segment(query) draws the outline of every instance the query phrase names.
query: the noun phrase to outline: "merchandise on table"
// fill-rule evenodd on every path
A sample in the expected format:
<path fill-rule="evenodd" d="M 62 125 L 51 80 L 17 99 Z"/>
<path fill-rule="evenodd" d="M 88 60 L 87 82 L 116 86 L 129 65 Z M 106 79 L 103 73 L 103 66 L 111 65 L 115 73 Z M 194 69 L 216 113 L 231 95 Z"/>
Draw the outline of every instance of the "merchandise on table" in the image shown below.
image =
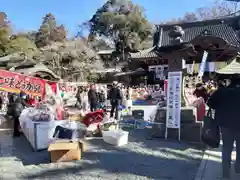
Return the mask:
<path fill-rule="evenodd" d="M 40 105 L 36 108 L 27 108 L 23 110 L 19 118 L 20 124 L 20 125 L 27 121 L 31 120 L 32 121 L 40 122 L 45 121 L 54 121 L 55 119 L 55 114 L 53 110 L 49 107 L 46 105 L 42 105 L 44 104 Z"/>
<path fill-rule="evenodd" d="M 85 137 L 87 130 L 86 125 L 85 127 L 82 123 L 78 122 L 76 122 L 74 123 L 78 123 L 78 127 L 73 128 L 64 126 L 65 125 L 60 125 L 56 126 L 53 136 L 53 138 L 62 139 L 67 139 L 71 140 L 82 139 Z"/>
<path fill-rule="evenodd" d="M 64 128 L 73 129 L 83 129 L 84 125 L 82 125 L 82 123 L 75 121 L 64 120 L 58 121 L 38 122 L 36 122 L 29 120 L 25 122 L 25 126 L 22 126 L 21 124 L 22 130 L 23 132 L 27 140 L 28 140 L 32 147 L 35 151 L 40 150 L 47 149 L 50 143 L 51 143 L 56 140 L 53 137 L 53 136 L 57 126 L 66 127 Z"/>

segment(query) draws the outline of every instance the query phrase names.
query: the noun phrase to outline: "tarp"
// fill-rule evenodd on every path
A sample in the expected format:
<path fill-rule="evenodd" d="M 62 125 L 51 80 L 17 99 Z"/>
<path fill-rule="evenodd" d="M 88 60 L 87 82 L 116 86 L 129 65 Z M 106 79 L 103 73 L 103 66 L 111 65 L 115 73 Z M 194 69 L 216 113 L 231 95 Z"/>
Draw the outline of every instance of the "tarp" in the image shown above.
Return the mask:
<path fill-rule="evenodd" d="M 223 68 L 216 71 L 215 72 L 219 74 L 230 74 L 228 75 L 233 74 L 240 74 L 240 57 L 239 55 L 235 57 L 234 57 L 230 63 L 226 66 Z"/>

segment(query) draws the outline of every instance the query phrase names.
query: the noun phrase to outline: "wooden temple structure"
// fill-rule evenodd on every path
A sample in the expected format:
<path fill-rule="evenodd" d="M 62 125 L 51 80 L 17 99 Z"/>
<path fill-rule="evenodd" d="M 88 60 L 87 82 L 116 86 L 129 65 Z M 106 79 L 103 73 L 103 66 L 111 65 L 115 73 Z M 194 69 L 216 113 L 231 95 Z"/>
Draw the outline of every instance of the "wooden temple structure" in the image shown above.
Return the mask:
<path fill-rule="evenodd" d="M 60 79 L 61 78 L 57 75 L 55 73 L 42 63 L 37 63 L 32 59 L 25 57 L 20 57 L 23 55 L 20 53 L 15 53 L 0 58 L 0 69 L 5 70 L 16 72 L 22 74 L 29 76 L 39 77 L 40 78 L 49 80 L 56 81 Z"/>
<path fill-rule="evenodd" d="M 156 71 L 162 70 L 164 75 L 163 78 L 167 78 L 168 68 L 168 59 L 163 54 L 171 53 L 171 49 L 167 48 L 171 45 L 171 39 L 169 35 L 175 25 L 180 26 L 183 30 L 185 32 L 181 39 L 184 42 L 192 44 L 194 49 L 196 53 L 189 54 L 189 55 L 184 57 L 185 63 L 185 67 L 190 74 L 198 73 L 203 54 L 206 51 L 208 54 L 205 72 L 214 72 L 220 69 L 225 67 L 239 52 L 240 41 L 240 16 L 236 16 L 234 17 L 228 17 L 220 19 L 201 21 L 171 25 L 156 25 L 156 31 L 154 35 L 153 43 L 153 47 L 136 53 L 130 53 L 130 62 L 139 64 L 143 68 L 147 71 L 151 72 L 153 71 L 152 75 L 156 75 Z M 209 73 L 205 73 L 205 75 L 209 76 Z"/>
<path fill-rule="evenodd" d="M 219 19 L 201 21 L 168 25 L 164 24 L 156 25 L 156 30 L 153 37 L 153 44 L 151 48 L 143 50 L 139 50 L 139 52 L 125 54 L 128 60 L 127 64 L 122 63 L 120 67 L 127 67 L 127 71 L 126 75 L 131 75 L 130 71 L 135 71 L 140 68 L 146 71 L 148 82 L 150 84 L 158 83 L 167 78 L 168 70 L 168 57 L 162 54 L 169 54 L 175 50 L 170 48 L 172 39 L 170 38 L 169 34 L 176 25 L 181 27 L 185 33 L 181 38 L 183 42 L 191 44 L 195 52 L 184 57 L 185 68 L 188 74 L 198 74 L 204 51 L 208 53 L 206 66 L 205 67 L 205 77 L 208 77 L 218 70 L 228 65 L 234 57 L 238 54 L 240 46 L 240 16 L 235 16 L 233 17 L 226 17 Z M 105 63 L 111 66 L 115 63 L 112 54 L 114 50 L 105 50 L 98 53 Z M 132 76 L 131 78 L 133 82 L 144 82 L 145 78 L 141 77 L 138 72 L 136 76 Z M 158 78 L 155 78 L 158 71 L 162 71 L 162 75 Z M 124 72 L 120 75 L 123 76 Z"/>

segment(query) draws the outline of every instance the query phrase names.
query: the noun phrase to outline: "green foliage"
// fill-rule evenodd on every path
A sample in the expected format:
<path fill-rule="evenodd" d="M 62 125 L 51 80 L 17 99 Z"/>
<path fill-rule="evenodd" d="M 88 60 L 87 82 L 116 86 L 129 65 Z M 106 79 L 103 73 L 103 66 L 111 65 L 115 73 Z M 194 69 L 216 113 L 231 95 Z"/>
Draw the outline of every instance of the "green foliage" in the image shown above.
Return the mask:
<path fill-rule="evenodd" d="M 124 49 L 132 50 L 139 49 L 142 43 L 148 38 L 152 31 L 152 27 L 145 16 L 142 8 L 138 5 L 134 5 L 131 1 L 127 0 L 109 0 L 100 8 L 97 11 L 89 21 L 84 25 L 88 25 L 90 30 L 90 37 L 98 36 L 106 38 L 114 42 L 117 51 L 121 51 Z"/>
<path fill-rule="evenodd" d="M 9 32 L 8 27 L 3 27 L 1 28 L 0 29 L 0 57 L 5 55 L 6 53 L 6 47 L 5 47 L 6 45 L 9 41 Z"/>
<path fill-rule="evenodd" d="M 90 82 L 94 83 L 98 82 L 99 78 L 99 74 L 95 73 L 92 73 L 90 72 L 88 73 L 86 78 L 88 82 Z"/>
<path fill-rule="evenodd" d="M 5 45 L 8 43 L 10 34 L 10 28 L 9 23 L 7 19 L 7 15 L 3 12 L 0 12 L 0 57 L 5 55 L 6 54 L 6 50 Z"/>
<path fill-rule="evenodd" d="M 10 41 L 5 45 L 5 52 L 8 54 L 12 54 L 16 52 L 22 52 L 29 56 L 31 56 L 36 52 L 38 51 L 36 46 L 35 43 L 30 40 L 27 37 L 20 35 L 19 36 L 15 36 L 11 37 Z"/>
<path fill-rule="evenodd" d="M 36 34 L 35 42 L 38 48 L 39 47 L 43 47 L 48 45 L 52 42 L 61 42 L 66 40 L 66 31 L 64 26 L 63 25 L 57 26 L 57 23 L 55 18 L 51 13 L 47 13 L 49 14 L 46 14 L 40 27 L 38 32 Z"/>

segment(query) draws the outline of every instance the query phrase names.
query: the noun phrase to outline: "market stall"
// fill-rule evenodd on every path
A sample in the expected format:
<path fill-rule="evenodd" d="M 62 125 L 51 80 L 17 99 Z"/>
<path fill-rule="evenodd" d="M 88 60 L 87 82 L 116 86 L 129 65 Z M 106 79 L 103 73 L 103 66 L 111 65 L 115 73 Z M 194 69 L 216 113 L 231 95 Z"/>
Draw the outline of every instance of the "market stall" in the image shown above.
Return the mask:
<path fill-rule="evenodd" d="M 60 126 L 72 129 L 78 129 L 85 128 L 82 124 L 76 121 L 71 121 L 67 119 L 65 120 L 57 120 L 56 117 L 55 113 L 52 109 L 44 107 L 39 107 L 35 108 L 27 108 L 23 110 L 19 119 L 20 121 L 21 128 L 27 140 L 28 140 L 32 147 L 35 151 L 44 149 L 48 148 L 49 144 L 54 140 L 53 136 L 57 126 Z"/>
<path fill-rule="evenodd" d="M 155 113 L 157 108 L 165 105 L 165 99 L 164 92 L 160 89 L 153 91 L 152 89 L 148 88 L 149 89 L 143 88 L 136 88 L 138 89 L 133 89 L 131 95 L 132 106 L 131 109 L 133 112 L 136 111 L 142 110 L 143 117 L 142 118 L 146 121 L 148 121 L 153 118 L 150 116 Z"/>

